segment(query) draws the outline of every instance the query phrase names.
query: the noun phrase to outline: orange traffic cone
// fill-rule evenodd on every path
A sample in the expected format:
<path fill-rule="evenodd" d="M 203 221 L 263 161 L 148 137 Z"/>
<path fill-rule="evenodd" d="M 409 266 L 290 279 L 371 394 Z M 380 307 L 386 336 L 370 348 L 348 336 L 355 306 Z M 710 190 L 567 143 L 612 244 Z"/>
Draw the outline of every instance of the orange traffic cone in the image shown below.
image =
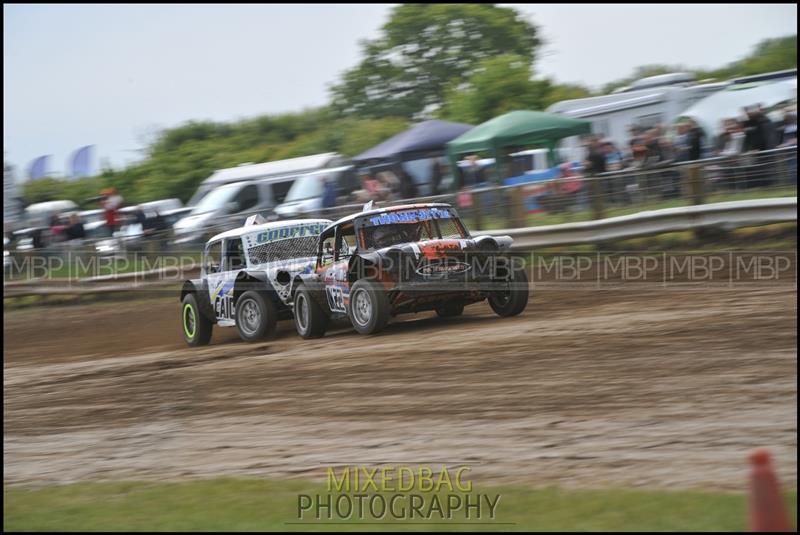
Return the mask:
<path fill-rule="evenodd" d="M 791 528 L 781 495 L 777 478 L 772 466 L 770 453 L 765 449 L 758 449 L 750 454 L 749 459 L 751 465 L 749 507 L 749 531 L 754 532 L 794 532 L 795 530 Z"/>

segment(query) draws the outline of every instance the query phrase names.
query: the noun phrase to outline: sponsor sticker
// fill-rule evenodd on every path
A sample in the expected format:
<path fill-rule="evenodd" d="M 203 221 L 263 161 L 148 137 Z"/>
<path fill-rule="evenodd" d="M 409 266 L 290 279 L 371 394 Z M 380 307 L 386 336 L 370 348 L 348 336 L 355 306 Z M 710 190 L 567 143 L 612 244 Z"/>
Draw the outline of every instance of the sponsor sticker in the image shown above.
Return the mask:
<path fill-rule="evenodd" d="M 321 233 L 325 226 L 320 223 L 313 223 L 311 224 L 305 224 L 289 226 L 261 231 L 252 235 L 248 235 L 248 242 L 254 240 L 256 244 L 261 244 L 284 239 L 317 236 Z"/>
<path fill-rule="evenodd" d="M 447 219 L 451 218 L 451 213 L 447 210 L 436 208 L 427 208 L 425 209 L 411 210 L 385 213 L 367 218 L 368 224 L 374 226 L 379 225 L 403 223 L 412 223 L 434 219 Z"/>

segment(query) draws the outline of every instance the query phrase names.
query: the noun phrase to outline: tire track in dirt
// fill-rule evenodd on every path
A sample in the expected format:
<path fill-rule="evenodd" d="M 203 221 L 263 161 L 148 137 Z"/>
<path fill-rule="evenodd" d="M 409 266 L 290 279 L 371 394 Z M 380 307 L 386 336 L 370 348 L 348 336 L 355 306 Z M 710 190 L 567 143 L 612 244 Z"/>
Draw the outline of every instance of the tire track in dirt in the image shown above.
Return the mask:
<path fill-rule="evenodd" d="M 102 305 L 48 317 L 44 322 L 63 337 L 59 341 L 30 337 L 25 348 L 17 331 L 4 362 L 5 483 L 35 484 L 93 479 L 174 479 L 223 475 L 320 476 L 322 463 L 379 460 L 414 463 L 472 460 L 476 481 L 504 481 L 584 487 L 623 485 L 675 488 L 745 488 L 745 453 L 762 444 L 774 449 L 782 481 L 796 486 L 796 295 L 793 288 L 769 287 L 742 292 L 723 288 L 637 288 L 621 290 L 545 290 L 535 293 L 527 310 L 520 318 L 498 319 L 485 304 L 469 307 L 464 317 L 443 320 L 428 314 L 399 318 L 380 336 L 364 337 L 341 327 L 320 340 L 302 341 L 285 322 L 277 338 L 254 346 L 237 342 L 235 331 L 216 333 L 211 346 L 195 351 L 181 346 L 176 302 L 130 304 L 127 314 L 110 313 Z M 26 324 L 30 310 L 7 314 L 4 331 Z M 82 340 L 92 329 L 93 314 L 103 315 L 105 327 L 89 342 Z M 99 343 L 116 347 L 105 355 L 94 352 Z M 150 335 L 150 325 L 172 332 Z"/>

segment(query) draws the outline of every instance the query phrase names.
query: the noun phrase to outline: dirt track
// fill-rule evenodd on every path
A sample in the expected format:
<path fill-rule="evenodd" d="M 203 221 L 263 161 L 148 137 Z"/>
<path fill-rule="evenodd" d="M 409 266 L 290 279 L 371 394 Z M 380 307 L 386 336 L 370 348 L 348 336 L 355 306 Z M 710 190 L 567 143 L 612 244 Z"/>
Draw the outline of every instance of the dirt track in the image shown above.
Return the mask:
<path fill-rule="evenodd" d="M 742 290 L 639 287 L 623 290 L 547 290 L 536 293 L 523 317 L 498 319 L 485 304 L 472 306 L 462 318 L 443 320 L 427 314 L 399 318 L 380 336 L 368 338 L 342 328 L 317 341 L 300 341 L 289 322 L 282 324 L 277 339 L 254 345 L 239 343 L 234 329 L 218 329 L 210 348 L 188 351 L 179 337 L 177 300 L 20 310 L 4 315 L 4 483 L 35 484 L 93 479 L 165 479 L 221 475 L 316 476 L 330 463 L 473 463 L 475 483 L 502 481 L 586 487 L 622 486 L 743 489 L 746 482 L 745 456 L 755 446 L 769 446 L 774 452 L 782 481 L 796 488 L 797 342 L 796 289 L 794 283 Z"/>

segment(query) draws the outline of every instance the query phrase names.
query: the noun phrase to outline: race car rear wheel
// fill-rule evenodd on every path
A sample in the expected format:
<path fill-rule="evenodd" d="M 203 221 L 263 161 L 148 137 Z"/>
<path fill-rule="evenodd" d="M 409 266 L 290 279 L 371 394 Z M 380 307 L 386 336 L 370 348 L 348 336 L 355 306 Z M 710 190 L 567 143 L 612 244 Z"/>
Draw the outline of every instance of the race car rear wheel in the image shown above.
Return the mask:
<path fill-rule="evenodd" d="M 253 342 L 270 337 L 275 334 L 277 323 L 277 313 L 274 303 L 262 293 L 250 290 L 243 293 L 237 300 L 235 304 L 235 310 L 236 326 L 240 336 L 244 341 Z"/>
<path fill-rule="evenodd" d="M 293 308 L 295 326 L 298 333 L 302 338 L 307 339 L 319 338 L 325 335 L 328 323 L 328 317 L 322 307 L 311 295 L 305 285 L 301 285 L 296 292 L 294 299 L 294 310 Z"/>
<path fill-rule="evenodd" d="M 365 279 L 361 279 L 351 287 L 348 315 L 351 322 L 356 331 L 362 334 L 374 334 L 379 332 L 388 324 L 390 313 L 388 297 L 382 285 L 377 282 Z"/>
<path fill-rule="evenodd" d="M 493 311 L 500 316 L 505 317 L 511 317 L 519 314 L 526 308 L 529 296 L 528 280 L 527 275 L 524 269 L 517 269 L 512 272 L 507 289 L 495 292 L 489 296 L 488 301 Z"/>
<path fill-rule="evenodd" d="M 192 347 L 199 346 L 208 345 L 212 336 L 213 323 L 200 312 L 196 296 L 194 293 L 189 293 L 183 298 L 182 305 L 182 329 L 184 338 L 187 344 Z"/>
<path fill-rule="evenodd" d="M 459 316 L 463 313 L 464 309 L 464 302 L 456 300 L 447 302 L 441 305 L 436 308 L 436 312 L 439 317 L 452 317 Z"/>

